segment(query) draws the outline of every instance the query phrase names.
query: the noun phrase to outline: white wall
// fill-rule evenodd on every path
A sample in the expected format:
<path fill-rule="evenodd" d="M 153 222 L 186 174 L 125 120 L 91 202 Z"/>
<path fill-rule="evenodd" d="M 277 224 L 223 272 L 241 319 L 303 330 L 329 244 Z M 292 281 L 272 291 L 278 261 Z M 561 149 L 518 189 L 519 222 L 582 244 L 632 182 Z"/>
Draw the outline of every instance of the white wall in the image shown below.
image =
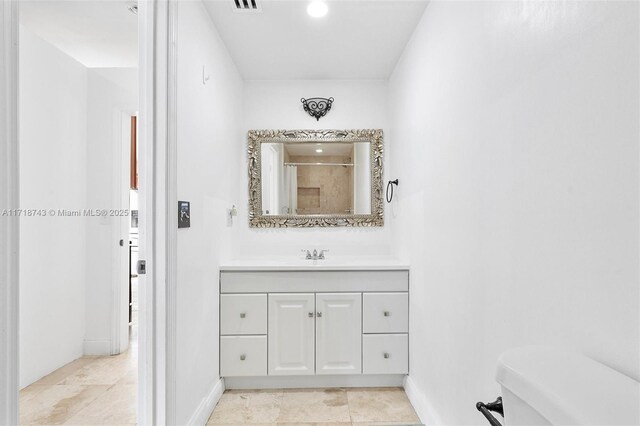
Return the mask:
<path fill-rule="evenodd" d="M 85 167 L 87 108 L 87 70 L 80 64 L 23 28 L 20 28 L 20 187 L 21 209 L 81 209 L 86 207 L 86 171 Z M 82 355 L 84 328 L 85 264 L 82 260 L 86 249 L 83 217 L 22 217 L 20 228 L 20 386 L 24 387 L 43 376 Z"/>
<path fill-rule="evenodd" d="M 346 81 L 292 80 L 287 81 L 246 81 L 244 95 L 244 130 L 238 142 L 242 150 L 238 166 L 241 185 L 241 195 L 238 207 L 238 215 L 234 239 L 234 256 L 255 256 L 266 255 L 299 256 L 302 248 L 331 249 L 330 256 L 367 254 L 372 255 L 389 255 L 391 244 L 391 236 L 388 226 L 382 228 L 266 229 L 248 228 L 248 168 L 246 150 L 247 145 L 246 134 L 249 129 L 335 129 L 386 128 L 387 118 L 387 83 L 383 81 Z M 301 101 L 303 97 L 335 97 L 331 111 L 318 121 L 304 112 Z"/>
<path fill-rule="evenodd" d="M 178 199 L 191 202 L 191 228 L 178 230 L 177 333 L 177 413 L 176 424 L 186 424 L 201 405 L 219 379 L 218 338 L 219 257 L 229 250 L 230 230 L 227 226 L 226 210 L 240 199 L 240 188 L 237 181 L 237 160 L 244 151 L 241 129 L 242 80 L 209 18 L 201 2 L 180 2 L 178 13 L 178 121 L 177 125 L 178 159 Z M 203 66 L 210 78 L 204 86 L 202 76 Z"/>
<path fill-rule="evenodd" d="M 130 132 L 125 130 L 127 140 L 123 142 L 122 115 L 134 115 L 137 110 L 137 68 L 98 68 L 88 70 L 88 88 L 86 154 L 87 209 L 129 209 L 128 205 L 123 205 L 122 198 L 129 200 L 129 152 Z M 124 261 L 127 262 L 129 217 L 108 216 L 87 218 L 87 250 L 85 256 L 86 272 L 86 323 L 84 349 L 84 355 L 110 355 L 113 348 L 113 293 L 115 285 L 120 284 L 128 301 L 128 265 L 118 263 L 124 259 L 114 255 L 118 249 L 125 254 Z M 122 248 L 118 246 L 119 238 L 126 242 Z M 122 338 L 126 344 L 128 339 L 126 335 Z M 125 173 L 119 173 L 122 167 Z M 119 179 L 122 174 L 125 179 Z"/>
<path fill-rule="evenodd" d="M 626 2 L 524 2 L 431 2 L 390 81 L 392 173 L 400 179 L 392 223 L 396 250 L 411 261 L 411 379 L 422 395 L 416 400 L 423 421 L 445 424 L 482 424 L 484 420 L 473 405 L 480 400 L 491 400 L 500 393 L 494 379 L 497 356 L 506 349 L 531 343 L 573 347 L 636 379 L 640 378 L 638 305 L 639 157 L 639 59 L 638 3 Z"/>

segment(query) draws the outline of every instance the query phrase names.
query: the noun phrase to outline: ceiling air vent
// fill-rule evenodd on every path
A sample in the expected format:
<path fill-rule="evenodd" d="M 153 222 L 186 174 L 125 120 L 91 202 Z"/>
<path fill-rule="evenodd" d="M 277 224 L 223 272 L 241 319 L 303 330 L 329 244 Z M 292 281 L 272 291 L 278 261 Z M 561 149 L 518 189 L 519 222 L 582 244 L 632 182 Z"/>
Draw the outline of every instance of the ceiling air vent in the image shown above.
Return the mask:
<path fill-rule="evenodd" d="M 235 10 L 239 12 L 260 12 L 261 10 L 260 3 L 259 5 L 258 0 L 234 0 Z"/>

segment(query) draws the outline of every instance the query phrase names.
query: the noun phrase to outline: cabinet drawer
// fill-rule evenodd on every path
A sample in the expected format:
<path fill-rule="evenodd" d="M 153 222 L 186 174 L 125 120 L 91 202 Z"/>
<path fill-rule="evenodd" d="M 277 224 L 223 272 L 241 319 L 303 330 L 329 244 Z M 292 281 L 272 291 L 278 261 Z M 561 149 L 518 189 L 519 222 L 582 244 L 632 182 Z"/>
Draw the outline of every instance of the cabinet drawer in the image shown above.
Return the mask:
<path fill-rule="evenodd" d="M 222 377 L 245 376 L 267 376 L 267 336 L 222 336 L 220 339 L 220 374 Z"/>
<path fill-rule="evenodd" d="M 408 374 L 408 334 L 381 334 L 379 335 L 363 335 L 363 374 Z"/>
<path fill-rule="evenodd" d="M 267 334 L 267 294 L 226 294 L 221 296 L 220 335 L 260 335 Z"/>
<path fill-rule="evenodd" d="M 363 333 L 408 333 L 408 293 L 363 293 Z"/>

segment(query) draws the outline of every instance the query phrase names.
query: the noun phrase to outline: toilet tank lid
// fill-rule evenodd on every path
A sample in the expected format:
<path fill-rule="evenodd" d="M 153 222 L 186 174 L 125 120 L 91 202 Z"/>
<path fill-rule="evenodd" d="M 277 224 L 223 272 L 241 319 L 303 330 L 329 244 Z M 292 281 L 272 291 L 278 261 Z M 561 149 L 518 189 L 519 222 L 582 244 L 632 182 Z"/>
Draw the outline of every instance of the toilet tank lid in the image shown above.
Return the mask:
<path fill-rule="evenodd" d="M 501 386 L 507 389 L 525 402 L 554 425 L 640 425 L 640 383 L 612 369 L 581 354 L 555 348 L 534 346 L 518 348 L 504 352 L 499 358 L 496 377 Z M 509 412 L 509 406 L 505 404 L 505 413 Z"/>

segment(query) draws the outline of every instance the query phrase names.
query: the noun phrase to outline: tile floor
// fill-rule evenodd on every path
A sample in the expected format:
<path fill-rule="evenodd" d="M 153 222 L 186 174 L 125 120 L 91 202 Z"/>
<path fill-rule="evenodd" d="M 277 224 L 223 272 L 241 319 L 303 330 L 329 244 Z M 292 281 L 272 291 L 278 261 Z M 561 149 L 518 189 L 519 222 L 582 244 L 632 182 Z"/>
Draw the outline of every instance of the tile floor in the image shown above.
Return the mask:
<path fill-rule="evenodd" d="M 137 363 L 137 351 L 133 345 L 128 352 L 120 355 L 107 357 L 82 357 L 57 370 L 24 389 L 20 393 L 20 425 L 98 425 L 102 424 L 117 425 L 136 425 Z"/>
<path fill-rule="evenodd" d="M 402 388 L 350 388 L 348 389 L 298 389 L 294 390 L 226 391 L 221 398 L 207 424 L 212 425 L 239 425 L 243 424 L 282 425 L 410 425 L 421 423 Z"/>
<path fill-rule="evenodd" d="M 62 367 L 20 391 L 20 425 L 136 425 L 137 395 L 137 278 L 132 282 L 133 310 L 129 352 L 115 356 L 82 357 Z"/>
<path fill-rule="evenodd" d="M 226 391 L 216 407 L 207 424 L 212 425 L 240 425 L 244 424 L 265 425 L 409 425 L 421 423 L 402 388 L 351 388 L 347 389 L 312 389 L 290 390 Z M 136 421 L 136 351 L 133 347 L 128 353 L 111 357 L 83 357 L 63 367 L 24 389 L 20 393 L 20 425 L 134 425 Z"/>

